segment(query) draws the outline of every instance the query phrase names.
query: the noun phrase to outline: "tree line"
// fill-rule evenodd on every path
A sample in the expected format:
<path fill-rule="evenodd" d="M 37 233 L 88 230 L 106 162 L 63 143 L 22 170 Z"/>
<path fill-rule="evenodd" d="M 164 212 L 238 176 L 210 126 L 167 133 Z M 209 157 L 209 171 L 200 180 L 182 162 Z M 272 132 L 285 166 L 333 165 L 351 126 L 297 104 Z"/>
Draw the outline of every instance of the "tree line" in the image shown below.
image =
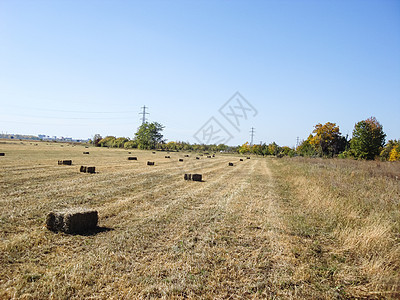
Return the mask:
<path fill-rule="evenodd" d="M 341 134 L 339 127 L 334 123 L 328 122 L 324 124 L 316 124 L 311 134 L 296 147 L 292 148 L 288 147 L 279 147 L 275 142 L 268 145 L 254 145 L 250 147 L 247 142 L 239 148 L 239 153 L 244 153 L 249 152 L 254 154 L 284 156 L 326 157 L 328 158 L 335 157 L 371 160 L 378 159 L 385 161 L 400 161 L 400 140 L 390 140 L 385 144 L 386 135 L 383 130 L 383 127 L 374 116 L 367 119 L 357 122 L 354 127 L 351 139 Z"/>
<path fill-rule="evenodd" d="M 191 144 L 187 142 L 171 141 L 167 143 L 162 134 L 164 126 L 156 122 L 142 124 L 138 129 L 133 139 L 122 137 L 107 136 L 103 138 L 99 135 L 95 135 L 94 139 L 91 141 L 95 146 L 102 147 L 110 147 L 130 149 L 154 149 L 170 151 L 197 151 L 230 152 L 244 154 L 250 153 L 263 156 L 270 155 L 281 157 L 285 156 L 328 157 L 350 158 L 371 160 L 378 159 L 389 161 L 400 161 L 400 140 L 390 140 L 385 144 L 386 135 L 383 130 L 383 127 L 374 116 L 367 119 L 357 122 L 354 127 L 351 140 L 347 136 L 343 136 L 340 132 L 339 126 L 334 123 L 328 122 L 324 124 L 316 124 L 311 134 L 296 147 L 280 146 L 274 142 L 267 144 L 263 144 L 251 145 L 247 142 L 239 146 L 229 146 L 222 144 L 217 145 Z"/>

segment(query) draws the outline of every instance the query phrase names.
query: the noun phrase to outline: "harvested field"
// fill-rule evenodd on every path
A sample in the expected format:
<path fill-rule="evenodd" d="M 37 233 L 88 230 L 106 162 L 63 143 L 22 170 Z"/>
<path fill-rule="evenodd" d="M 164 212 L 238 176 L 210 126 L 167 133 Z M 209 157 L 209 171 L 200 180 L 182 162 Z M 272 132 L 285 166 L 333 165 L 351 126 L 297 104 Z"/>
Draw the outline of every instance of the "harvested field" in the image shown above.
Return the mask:
<path fill-rule="evenodd" d="M 84 146 L 62 147 L 57 143 L 15 144 L 7 142 L 0 145 L 0 152 L 8 153 L 0 161 L 0 298 L 55 299 L 85 298 L 106 299 L 164 298 L 233 299 L 324 299 L 343 298 L 395 299 L 400 297 L 400 181 L 395 178 L 400 172 L 400 164 L 335 160 L 272 158 L 253 157 L 231 168 L 226 168 L 229 161 L 239 161 L 239 156 L 221 154 L 214 160 L 188 160 L 178 165 L 178 153 L 171 153 L 171 160 L 159 159 L 156 168 L 145 168 L 146 162 L 155 157 L 151 151 L 131 150 L 139 160 L 136 164 L 126 164 L 126 150 L 91 147 L 89 156 L 82 156 Z M 71 235 L 46 230 L 46 216 L 50 211 L 83 207 L 98 211 L 100 229 L 90 234 Z M 63 157 L 72 159 L 75 165 L 94 165 L 101 170 L 96 176 L 84 176 L 74 168 L 62 168 L 53 163 Z M 201 173 L 206 180 L 200 183 L 191 183 L 181 179 L 185 173 Z"/>

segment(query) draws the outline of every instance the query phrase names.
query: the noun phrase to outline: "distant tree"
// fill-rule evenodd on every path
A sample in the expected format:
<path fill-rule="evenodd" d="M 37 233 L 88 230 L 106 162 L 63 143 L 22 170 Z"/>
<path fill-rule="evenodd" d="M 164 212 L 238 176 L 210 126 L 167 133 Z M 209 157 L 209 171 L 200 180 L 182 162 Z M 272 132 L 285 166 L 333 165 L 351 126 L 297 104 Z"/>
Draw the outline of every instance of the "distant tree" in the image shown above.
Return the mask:
<path fill-rule="evenodd" d="M 124 147 L 125 149 L 129 149 L 138 148 L 137 142 L 134 140 L 130 140 L 124 143 Z"/>
<path fill-rule="evenodd" d="M 135 134 L 135 140 L 137 141 L 138 147 L 138 148 L 143 149 L 155 149 L 159 143 L 160 143 L 164 142 L 162 133 L 161 133 L 164 128 L 164 126 L 156 122 L 150 123 L 146 122 L 139 127 L 137 132 Z"/>
<path fill-rule="evenodd" d="M 98 147 L 99 145 L 100 147 L 99 143 L 101 139 L 102 141 L 102 136 L 99 134 L 95 134 L 93 138 L 93 142 L 94 146 Z"/>
<path fill-rule="evenodd" d="M 398 145 L 394 147 L 393 148 L 390 153 L 389 160 L 390 161 L 399 161 L 400 159 L 400 146 Z"/>
<path fill-rule="evenodd" d="M 380 153 L 380 158 L 385 161 L 389 160 L 391 153 L 393 148 L 399 147 L 400 149 L 400 140 L 389 140 L 383 149 Z"/>
<path fill-rule="evenodd" d="M 167 143 L 166 146 L 168 150 L 176 150 L 177 148 L 176 142 L 172 141 L 171 141 Z"/>
<path fill-rule="evenodd" d="M 257 155 L 264 155 L 263 150 L 263 146 L 258 144 L 254 144 L 256 145 L 252 145 L 251 149 L 251 153 L 253 153 Z"/>
<path fill-rule="evenodd" d="M 377 120 L 374 116 L 367 119 L 356 123 L 353 132 L 353 136 L 350 143 L 350 149 L 355 158 L 371 160 L 379 155 L 385 143 L 385 139 L 386 135 L 383 131 L 383 127 Z"/>
<path fill-rule="evenodd" d="M 226 151 L 228 147 L 227 145 L 223 144 L 219 144 L 217 147 L 217 151 L 221 152 L 222 151 Z"/>
<path fill-rule="evenodd" d="M 124 137 L 120 137 L 115 139 L 112 146 L 116 148 L 124 148 L 124 144 L 130 140 Z"/>
<path fill-rule="evenodd" d="M 308 138 L 301 143 L 296 149 L 297 154 L 301 156 L 314 156 L 318 155 L 318 154 L 315 148 L 311 143 L 313 137 L 311 133 Z"/>
<path fill-rule="evenodd" d="M 285 155 L 285 156 L 289 155 L 289 154 L 293 149 L 287 146 L 285 146 L 281 147 L 280 155 L 281 153 L 281 155 Z"/>
<path fill-rule="evenodd" d="M 241 146 L 238 148 L 238 152 L 241 154 L 249 153 L 250 151 L 250 147 L 248 142 L 245 143 Z"/>
<path fill-rule="evenodd" d="M 323 125 L 319 124 L 315 125 L 313 131 L 314 135 L 310 138 L 309 136 L 309 143 L 315 147 L 315 149 L 320 156 L 333 156 L 345 150 L 347 141 L 344 137 L 342 137 L 339 131 L 339 127 L 334 123 L 328 122 Z"/>
<path fill-rule="evenodd" d="M 116 139 L 116 137 L 112 136 L 106 136 L 106 137 L 102 139 L 97 143 L 102 147 L 113 147 L 114 143 L 114 142 Z"/>
<path fill-rule="evenodd" d="M 270 155 L 274 155 L 274 156 L 278 155 L 279 151 L 280 153 L 280 149 L 279 145 L 274 142 L 271 143 L 267 146 L 268 150 L 268 154 Z"/>

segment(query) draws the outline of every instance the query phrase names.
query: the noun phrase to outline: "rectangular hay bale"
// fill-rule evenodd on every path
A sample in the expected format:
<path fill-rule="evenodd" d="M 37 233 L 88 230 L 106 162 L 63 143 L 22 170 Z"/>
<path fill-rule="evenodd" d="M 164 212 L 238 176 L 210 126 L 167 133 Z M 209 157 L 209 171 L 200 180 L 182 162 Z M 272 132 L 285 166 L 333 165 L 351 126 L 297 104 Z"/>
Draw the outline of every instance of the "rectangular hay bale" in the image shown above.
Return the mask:
<path fill-rule="evenodd" d="M 229 162 L 228 164 L 229 166 L 233 166 L 235 165 L 231 162 Z"/>
<path fill-rule="evenodd" d="M 192 174 L 192 180 L 195 181 L 202 181 L 202 174 Z"/>
<path fill-rule="evenodd" d="M 87 167 L 86 170 L 87 174 L 88 173 L 94 174 L 95 172 L 95 167 Z"/>
<path fill-rule="evenodd" d="M 184 180 L 191 180 L 191 174 L 184 174 Z"/>
<path fill-rule="evenodd" d="M 183 162 L 184 160 L 183 159 L 179 159 L 179 162 Z"/>
<path fill-rule="evenodd" d="M 98 219 L 98 212 L 95 210 L 86 209 L 82 208 L 73 208 L 64 210 L 51 212 L 47 215 L 46 220 L 46 227 L 50 230 L 55 232 L 60 231 L 67 233 L 80 233 L 92 230 L 97 227 Z"/>
<path fill-rule="evenodd" d="M 83 152 L 83 154 L 89 154 L 89 152 Z"/>
<path fill-rule="evenodd" d="M 0 156 L 5 156 L 5 153 L 0 153 Z"/>
<path fill-rule="evenodd" d="M 154 165 L 154 162 L 152 162 L 148 161 L 147 164 L 148 165 Z"/>
<path fill-rule="evenodd" d="M 128 157 L 128 160 L 137 160 L 137 157 Z"/>
<path fill-rule="evenodd" d="M 80 172 L 86 172 L 87 167 L 85 166 L 81 166 L 80 168 Z"/>

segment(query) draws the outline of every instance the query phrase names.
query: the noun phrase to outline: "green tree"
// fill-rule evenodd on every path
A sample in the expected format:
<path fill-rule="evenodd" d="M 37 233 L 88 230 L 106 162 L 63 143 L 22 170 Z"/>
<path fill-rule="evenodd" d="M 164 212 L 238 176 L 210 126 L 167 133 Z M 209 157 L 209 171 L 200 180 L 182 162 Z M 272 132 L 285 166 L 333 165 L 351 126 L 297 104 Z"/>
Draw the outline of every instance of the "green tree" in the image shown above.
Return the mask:
<path fill-rule="evenodd" d="M 149 123 L 146 122 L 139 127 L 138 130 L 135 134 L 135 139 L 137 142 L 139 150 L 140 149 L 155 149 L 159 143 L 160 143 L 164 142 L 162 133 L 161 133 L 164 128 L 164 126 L 157 122 Z"/>
<path fill-rule="evenodd" d="M 115 139 L 113 143 L 113 147 L 118 148 L 124 148 L 124 144 L 129 141 L 129 139 L 122 137 L 118 137 L 120 138 Z"/>
<path fill-rule="evenodd" d="M 311 143 L 313 137 L 311 133 L 308 138 L 301 143 L 297 148 L 296 151 L 300 156 L 314 156 L 318 155 L 318 154 L 315 148 Z"/>
<path fill-rule="evenodd" d="M 377 120 L 375 117 L 371 117 L 366 120 L 361 121 L 355 124 L 353 132 L 353 136 L 350 143 L 350 149 L 352 153 L 356 158 L 363 159 L 371 160 L 380 154 L 381 150 L 385 143 L 385 139 L 386 135 L 383 131 L 383 127 Z"/>
<path fill-rule="evenodd" d="M 113 136 L 106 136 L 106 137 L 102 139 L 97 143 L 102 147 L 113 147 L 114 143 L 114 141 L 117 139 Z"/>
<path fill-rule="evenodd" d="M 124 143 L 124 148 L 126 149 L 130 149 L 137 148 L 138 146 L 136 141 L 134 140 L 130 140 Z"/>
<path fill-rule="evenodd" d="M 267 147 L 269 155 L 273 155 L 276 156 L 280 151 L 281 150 L 279 145 L 274 142 L 270 143 Z"/>

